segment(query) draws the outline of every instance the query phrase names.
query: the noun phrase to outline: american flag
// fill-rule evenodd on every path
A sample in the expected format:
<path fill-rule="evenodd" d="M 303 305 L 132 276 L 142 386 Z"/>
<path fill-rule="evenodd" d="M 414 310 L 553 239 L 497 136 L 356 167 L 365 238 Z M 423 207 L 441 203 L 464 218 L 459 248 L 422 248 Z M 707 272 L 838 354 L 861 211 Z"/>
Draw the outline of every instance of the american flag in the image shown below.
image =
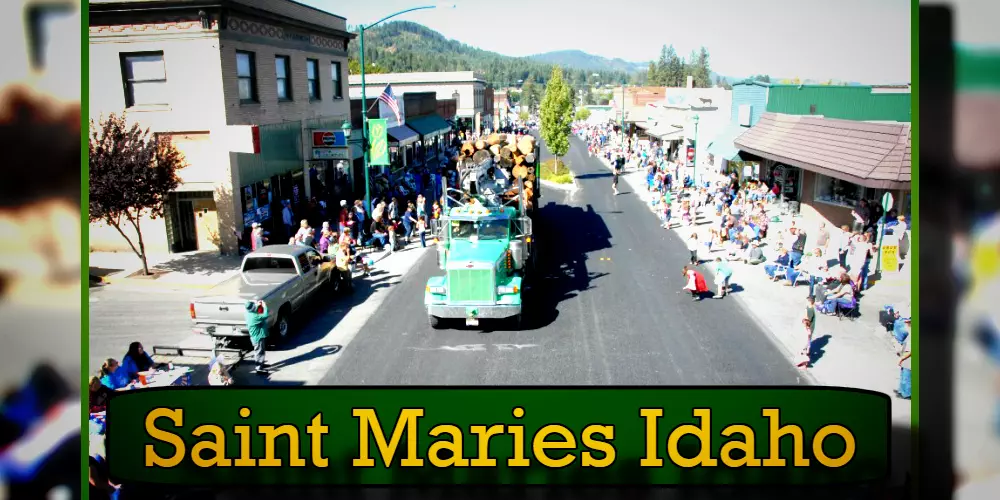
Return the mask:
<path fill-rule="evenodd" d="M 387 85 L 381 94 L 377 99 L 387 105 L 393 112 L 396 118 L 397 122 L 401 122 L 400 114 L 397 100 L 392 91 L 391 84 L 387 84 Z"/>

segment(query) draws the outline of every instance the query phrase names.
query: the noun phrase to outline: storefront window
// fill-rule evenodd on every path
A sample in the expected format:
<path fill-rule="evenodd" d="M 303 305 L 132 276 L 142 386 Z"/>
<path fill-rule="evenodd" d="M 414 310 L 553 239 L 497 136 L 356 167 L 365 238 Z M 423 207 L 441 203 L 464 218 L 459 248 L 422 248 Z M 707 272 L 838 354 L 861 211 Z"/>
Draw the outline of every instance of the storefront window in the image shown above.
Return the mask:
<path fill-rule="evenodd" d="M 859 201 L 865 197 L 865 187 L 842 180 L 820 174 L 816 174 L 814 200 L 820 202 L 854 208 Z"/>

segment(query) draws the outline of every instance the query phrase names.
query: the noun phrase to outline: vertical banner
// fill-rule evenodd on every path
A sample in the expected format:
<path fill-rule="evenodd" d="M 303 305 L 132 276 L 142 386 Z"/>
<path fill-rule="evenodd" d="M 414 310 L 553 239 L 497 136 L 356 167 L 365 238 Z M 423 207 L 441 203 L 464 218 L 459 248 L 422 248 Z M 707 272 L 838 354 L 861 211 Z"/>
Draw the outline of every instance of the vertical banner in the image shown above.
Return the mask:
<path fill-rule="evenodd" d="M 389 165 L 389 160 L 387 136 L 387 123 L 385 119 L 368 119 L 370 148 L 369 155 L 369 165 Z"/>

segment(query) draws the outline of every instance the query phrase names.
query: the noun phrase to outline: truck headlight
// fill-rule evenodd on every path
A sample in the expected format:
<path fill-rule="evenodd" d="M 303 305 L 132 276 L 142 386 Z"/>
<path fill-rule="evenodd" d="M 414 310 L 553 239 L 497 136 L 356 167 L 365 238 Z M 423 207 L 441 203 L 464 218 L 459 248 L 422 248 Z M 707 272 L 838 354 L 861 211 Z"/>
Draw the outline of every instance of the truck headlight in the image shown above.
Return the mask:
<path fill-rule="evenodd" d="M 427 286 L 426 289 L 427 292 L 432 294 L 441 295 L 445 295 L 447 292 L 445 287 L 439 286 Z"/>
<path fill-rule="evenodd" d="M 502 286 L 498 287 L 498 294 L 516 294 L 519 292 L 519 288 L 515 285 L 511 286 Z"/>

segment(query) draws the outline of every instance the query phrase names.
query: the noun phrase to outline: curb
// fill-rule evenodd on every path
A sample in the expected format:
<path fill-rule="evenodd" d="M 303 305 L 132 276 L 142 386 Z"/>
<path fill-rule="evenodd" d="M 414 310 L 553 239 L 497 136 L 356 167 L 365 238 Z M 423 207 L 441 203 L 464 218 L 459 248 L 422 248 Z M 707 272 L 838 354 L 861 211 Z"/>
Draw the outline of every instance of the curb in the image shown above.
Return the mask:
<path fill-rule="evenodd" d="M 561 184 L 546 180 L 542 179 L 540 184 L 545 187 L 567 192 L 576 191 L 579 187 L 575 178 L 574 178 L 572 183 L 568 184 Z"/>
<path fill-rule="evenodd" d="M 155 280 L 142 280 L 126 278 L 110 278 L 105 276 L 99 278 L 100 285 L 117 285 L 125 287 L 153 288 L 168 289 L 209 289 L 214 287 L 223 281 L 228 278 L 223 279 L 216 283 L 208 284 L 174 283 L 158 282 Z"/>

